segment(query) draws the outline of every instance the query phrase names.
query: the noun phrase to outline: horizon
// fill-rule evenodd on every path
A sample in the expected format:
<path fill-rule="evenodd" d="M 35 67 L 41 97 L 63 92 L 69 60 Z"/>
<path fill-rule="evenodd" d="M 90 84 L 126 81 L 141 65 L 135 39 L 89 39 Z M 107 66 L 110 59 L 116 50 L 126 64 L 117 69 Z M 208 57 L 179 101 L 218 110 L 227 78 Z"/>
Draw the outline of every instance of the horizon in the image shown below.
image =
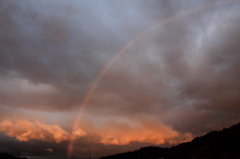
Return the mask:
<path fill-rule="evenodd" d="M 53 151 L 51 148 L 49 152 L 42 152 L 42 153 L 31 151 L 33 152 L 27 151 L 21 151 L 19 148 L 18 150 L 6 152 L 0 152 L 0 154 L 8 154 L 17 157 L 27 157 L 27 159 L 42 158 L 50 159 L 53 158 L 69 158 L 67 154 L 54 154 L 48 153 Z M 120 155 L 132 152 L 133 153 L 140 153 L 137 151 L 142 151 L 142 149 L 147 148 L 166 148 L 169 150 L 170 150 L 179 146 L 183 144 L 185 144 L 193 142 L 202 138 L 202 137 L 206 137 L 208 134 L 208 136 L 213 133 L 220 133 L 225 131 L 226 134 L 226 130 L 231 130 L 233 128 L 237 126 L 239 127 L 240 126 L 240 122 L 238 123 L 233 125 L 227 128 L 225 128 L 225 127 L 220 130 L 213 130 L 201 136 L 199 136 L 195 137 L 192 141 L 180 143 L 180 144 L 169 147 L 161 147 L 154 145 L 152 146 L 142 147 L 136 150 L 130 150 L 126 152 L 121 152 L 116 154 L 112 154 L 103 156 L 100 156 L 100 158 L 110 157 L 116 155 Z M 82 159 L 94 159 L 94 157 L 92 157 L 92 153 L 88 153 L 90 154 L 85 154 L 85 156 L 81 155 L 79 158 L 79 156 L 75 156 L 71 158 Z M 229 139 L 228 137 L 227 140 Z M 225 145 L 228 146 L 230 145 Z M 227 131 L 229 132 L 231 131 Z M 123 156 L 122 158 L 124 158 Z M 236 132 L 235 133 L 236 135 Z"/>
<path fill-rule="evenodd" d="M 19 152 L 30 155 L 29 159 L 47 159 L 59 157 L 71 159 L 80 158 L 89 158 L 90 152 L 92 159 L 151 146 L 170 147 L 189 141 L 208 132 L 232 126 L 240 121 L 239 111 L 240 107 L 240 45 L 240 0 L 184 0 L 162 1 L 154 0 L 147 2 L 143 0 L 122 0 L 90 1 L 86 0 L 78 1 L 50 0 L 32 1 L 28 0 L 18 1 L 13 1 L 2 0 L 0 4 L 0 51 L 0 152 Z"/>

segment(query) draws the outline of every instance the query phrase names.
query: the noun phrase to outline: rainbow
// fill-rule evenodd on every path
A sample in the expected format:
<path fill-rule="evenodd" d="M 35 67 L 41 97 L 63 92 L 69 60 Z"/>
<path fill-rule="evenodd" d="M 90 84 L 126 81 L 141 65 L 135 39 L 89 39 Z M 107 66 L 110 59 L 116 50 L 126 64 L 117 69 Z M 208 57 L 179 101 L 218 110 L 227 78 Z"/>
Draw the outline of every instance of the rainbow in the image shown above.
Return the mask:
<path fill-rule="evenodd" d="M 192 13 L 203 10 L 204 9 L 211 8 L 217 6 L 234 2 L 238 1 L 240 0 L 227 0 L 229 1 L 224 1 L 217 3 L 208 3 L 208 4 L 197 7 L 191 8 L 190 9 L 185 11 L 178 14 L 173 15 L 159 22 L 153 26 L 144 31 L 138 35 L 128 43 L 120 50 L 116 53 L 112 59 L 108 62 L 98 75 L 97 77 L 85 95 L 82 102 L 81 101 L 80 107 L 73 124 L 72 126 L 72 130 L 70 131 L 74 132 L 77 129 L 79 120 L 80 120 L 80 116 L 86 106 L 87 103 L 97 85 L 101 79 L 105 74 L 107 71 L 122 54 L 137 42 L 142 38 L 159 27 L 164 25 L 170 22 L 186 15 Z M 68 156 L 68 158 L 71 158 L 71 154 L 73 149 L 73 143 L 74 139 L 72 134 L 67 150 Z"/>

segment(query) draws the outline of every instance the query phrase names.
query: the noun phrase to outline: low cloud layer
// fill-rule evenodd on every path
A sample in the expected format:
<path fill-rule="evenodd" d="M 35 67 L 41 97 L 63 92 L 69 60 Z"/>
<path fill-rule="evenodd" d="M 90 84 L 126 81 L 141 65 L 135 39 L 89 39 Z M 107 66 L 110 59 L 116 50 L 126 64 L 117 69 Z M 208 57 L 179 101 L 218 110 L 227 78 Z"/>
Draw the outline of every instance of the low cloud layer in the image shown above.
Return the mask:
<path fill-rule="evenodd" d="M 107 145 L 126 145 L 131 143 L 132 142 L 147 143 L 159 145 L 164 144 L 176 144 L 189 141 L 193 139 L 192 134 L 188 133 L 183 134 L 176 131 L 172 129 L 172 128 L 160 123 L 157 123 L 148 119 L 142 119 L 136 123 L 135 122 L 133 127 L 131 125 L 124 122 L 110 122 L 106 125 L 102 126 L 103 127 L 98 130 L 97 129 L 97 133 L 100 137 L 100 143 Z"/>
<path fill-rule="evenodd" d="M 74 140 L 82 137 L 86 135 L 87 134 L 83 131 L 79 129 L 74 132 L 71 134 L 63 129 L 58 125 L 47 125 L 40 122 L 30 122 L 26 120 L 22 120 L 15 122 L 17 123 L 13 123 L 10 121 L 7 120 L 0 122 L 0 130 L 1 132 L 5 132 L 7 136 L 14 137 L 19 141 L 27 141 L 31 139 L 35 139 L 44 141 L 49 142 L 54 142 L 59 143 L 63 141 L 70 140 L 71 136 L 72 134 L 73 136 Z"/>
<path fill-rule="evenodd" d="M 72 139 L 74 140 L 85 137 L 89 139 L 90 142 L 94 143 L 98 142 L 106 145 L 126 145 L 132 142 L 149 143 L 158 145 L 163 144 L 175 144 L 183 142 L 189 141 L 194 137 L 189 133 L 182 134 L 163 124 L 155 122 L 149 119 L 140 119 L 140 121 L 129 124 L 125 122 L 114 121 L 110 121 L 106 124 L 102 124 L 101 128 L 93 127 L 91 128 L 91 132 L 95 135 L 87 135 L 87 133 L 80 129 L 75 130 L 74 132 L 70 133 L 63 129 L 58 125 L 47 125 L 38 121 L 32 122 L 25 120 L 20 120 L 14 123 L 8 120 L 0 121 L 0 132 L 3 132 L 10 137 L 15 137 L 19 141 L 27 141 L 31 139 L 36 139 L 48 142 L 54 142 L 59 143 L 63 141 L 69 141 Z"/>
<path fill-rule="evenodd" d="M 53 152 L 55 151 L 51 148 L 49 148 L 44 151 Z"/>

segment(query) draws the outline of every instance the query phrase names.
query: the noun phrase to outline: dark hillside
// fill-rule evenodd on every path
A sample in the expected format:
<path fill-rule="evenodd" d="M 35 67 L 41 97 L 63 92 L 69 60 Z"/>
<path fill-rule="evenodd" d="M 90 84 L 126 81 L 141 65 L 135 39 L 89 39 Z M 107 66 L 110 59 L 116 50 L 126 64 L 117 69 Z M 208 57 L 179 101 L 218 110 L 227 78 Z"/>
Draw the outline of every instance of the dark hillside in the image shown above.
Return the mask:
<path fill-rule="evenodd" d="M 99 158 L 102 159 L 156 159 L 160 158 L 177 159 L 195 159 L 199 158 L 216 159 L 240 159 L 240 123 L 227 129 L 225 128 L 221 131 L 214 131 L 210 132 L 203 136 L 195 138 L 190 142 L 180 144 L 171 148 L 149 147 L 142 148 L 136 151 L 118 154 L 110 156 Z"/>

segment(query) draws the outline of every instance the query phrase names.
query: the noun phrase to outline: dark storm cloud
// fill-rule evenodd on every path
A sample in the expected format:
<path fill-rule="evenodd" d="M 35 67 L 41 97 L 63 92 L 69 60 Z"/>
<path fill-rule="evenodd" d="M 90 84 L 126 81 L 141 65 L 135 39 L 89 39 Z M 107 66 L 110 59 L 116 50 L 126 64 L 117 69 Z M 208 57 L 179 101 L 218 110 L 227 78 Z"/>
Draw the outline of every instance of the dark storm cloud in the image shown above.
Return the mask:
<path fill-rule="evenodd" d="M 170 145 L 189 140 L 194 136 L 203 134 L 210 130 L 219 129 L 239 122 L 240 68 L 240 49 L 239 45 L 240 37 L 240 22 L 239 2 L 219 1 L 156 1 L 147 2 L 143 1 L 114 1 L 110 0 L 105 2 L 89 1 L 0 1 L 0 47 L 1 51 L 0 66 L 0 113 L 1 123 L 6 120 L 12 123 L 18 123 L 20 119 L 25 119 L 33 124 L 31 128 L 38 128 L 36 121 L 42 122 L 46 125 L 56 124 L 60 126 L 63 132 L 69 133 L 78 108 L 86 93 L 102 70 L 118 51 L 139 34 L 158 23 L 163 22 L 164 24 L 153 30 L 139 40 L 117 58 L 102 77 L 91 95 L 82 114 L 79 126 L 87 135 L 74 142 L 74 153 L 80 149 L 82 154 L 91 151 L 102 155 L 108 151 L 115 153 L 148 144 L 157 144 Z M 192 12 L 164 23 L 170 17 L 202 5 L 209 6 L 204 9 Z M 59 153 L 58 146 L 52 144 L 50 148 Z M 65 140 L 58 145 L 62 152 Z M 4 130 L 5 134 L 10 133 L 12 129 Z M 52 116 L 46 113 L 51 110 Z M 148 138 L 154 134 L 155 138 Z M 50 147 L 43 147 L 43 151 Z M 137 138 L 140 134 L 143 139 Z M 27 143 L 34 142 L 30 139 Z M 16 132 L 14 137 L 20 134 Z M 16 108 L 12 112 L 11 108 Z"/>
<path fill-rule="evenodd" d="M 3 77 L 26 79 L 31 83 L 37 84 L 39 83 L 52 85 L 62 96 L 56 95 L 55 99 L 50 97 L 46 99 L 46 105 L 51 105 L 51 107 L 58 106 L 60 110 L 66 109 L 65 105 L 74 106 L 78 104 L 84 94 L 103 67 L 111 58 L 125 43 L 155 22 L 154 18 L 161 15 L 155 11 L 154 17 L 148 14 L 152 6 L 160 6 L 160 4 L 154 1 L 145 5 L 137 1 L 108 2 L 100 3 L 81 1 L 72 1 L 70 4 L 63 1 L 38 2 L 22 1 L 23 2 L 14 1 L 10 2 L 2 1 L 1 22 L 1 50 L 2 54 L 1 63 L 1 73 Z M 59 101 L 55 105 L 52 100 Z M 2 93 L 4 96 L 11 96 L 8 94 Z M 26 101 L 26 105 L 33 103 Z M 28 97 L 20 97 L 24 99 Z"/>
<path fill-rule="evenodd" d="M 235 6 L 231 5 L 217 6 L 182 17 L 170 22 L 163 26 L 158 28 L 135 44 L 120 57 L 108 71 L 96 89 L 89 103 L 89 107 L 93 107 L 92 111 L 96 110 L 96 112 L 102 111 L 109 115 L 112 114 L 112 119 L 116 115 L 120 114 L 130 119 L 134 116 L 146 116 L 150 115 L 157 118 L 166 124 L 173 125 L 176 129 L 184 132 L 189 131 L 198 134 L 215 129 L 219 129 L 225 126 L 236 123 L 240 120 L 237 116 L 239 108 L 239 51 L 239 30 L 240 26 L 239 21 L 238 2 Z"/>

